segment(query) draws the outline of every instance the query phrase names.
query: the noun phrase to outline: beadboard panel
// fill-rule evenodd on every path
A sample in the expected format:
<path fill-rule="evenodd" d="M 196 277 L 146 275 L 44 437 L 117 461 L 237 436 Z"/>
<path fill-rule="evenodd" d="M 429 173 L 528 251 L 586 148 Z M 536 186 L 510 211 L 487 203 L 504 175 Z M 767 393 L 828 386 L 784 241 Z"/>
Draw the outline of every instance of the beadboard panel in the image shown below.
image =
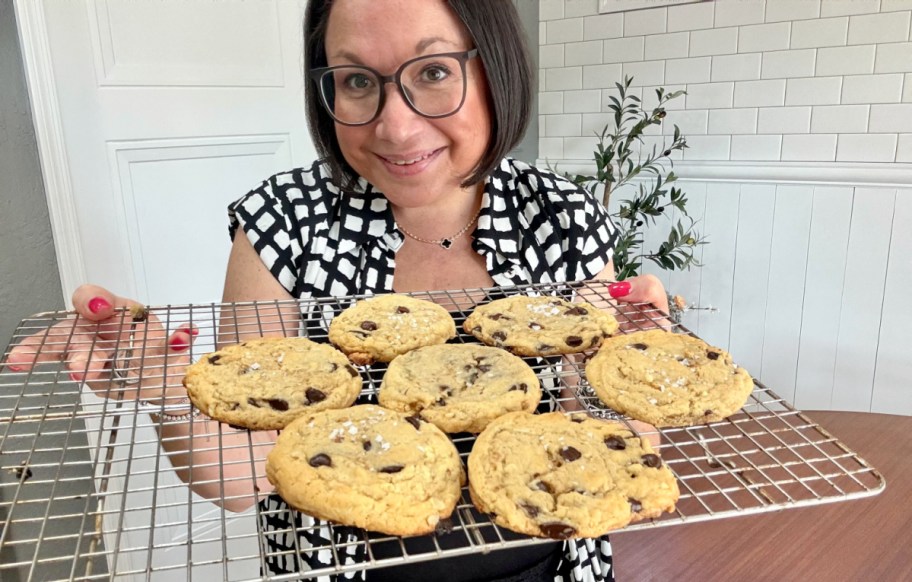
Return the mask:
<path fill-rule="evenodd" d="M 683 324 L 709 342 L 728 349 L 737 361 L 765 384 L 799 408 L 869 411 L 912 414 L 912 392 L 908 389 L 912 375 L 912 321 L 907 298 L 912 279 L 912 235 L 906 225 L 912 224 L 912 189 L 902 188 L 689 181 L 681 183 L 689 198 L 688 209 L 708 243 L 696 251 L 704 267 L 668 274 L 647 261 L 642 272 L 657 274 L 672 294 L 680 294 L 694 308 L 684 314 Z M 671 221 L 646 226 L 643 234 L 646 248 L 661 242 Z"/>

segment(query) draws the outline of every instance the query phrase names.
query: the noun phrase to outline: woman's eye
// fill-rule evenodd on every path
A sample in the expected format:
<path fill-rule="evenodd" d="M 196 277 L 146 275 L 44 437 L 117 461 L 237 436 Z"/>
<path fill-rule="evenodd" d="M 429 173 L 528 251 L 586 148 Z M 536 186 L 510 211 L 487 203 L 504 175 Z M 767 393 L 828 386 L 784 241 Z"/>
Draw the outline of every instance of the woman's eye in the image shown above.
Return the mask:
<path fill-rule="evenodd" d="M 449 70 L 445 67 L 437 65 L 426 67 L 422 72 L 422 80 L 430 82 L 439 82 L 445 80 L 450 74 Z"/>
<path fill-rule="evenodd" d="M 349 74 L 345 80 L 345 86 L 350 89 L 357 90 L 368 90 L 373 84 L 373 83 L 369 76 L 364 74 Z"/>

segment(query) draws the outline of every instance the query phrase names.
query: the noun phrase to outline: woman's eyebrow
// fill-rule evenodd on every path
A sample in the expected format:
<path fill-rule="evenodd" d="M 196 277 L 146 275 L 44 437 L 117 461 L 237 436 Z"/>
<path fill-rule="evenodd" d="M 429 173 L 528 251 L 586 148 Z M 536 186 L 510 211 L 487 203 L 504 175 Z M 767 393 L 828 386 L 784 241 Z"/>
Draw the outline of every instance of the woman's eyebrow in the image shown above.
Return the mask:
<path fill-rule="evenodd" d="M 416 45 L 415 54 L 423 53 L 429 47 L 437 43 L 441 43 L 451 45 L 458 47 L 459 43 L 440 37 L 435 37 L 422 38 Z M 339 50 L 332 54 L 333 58 L 338 59 L 343 59 L 356 64 L 363 65 L 363 60 L 356 54 L 346 50 Z"/>

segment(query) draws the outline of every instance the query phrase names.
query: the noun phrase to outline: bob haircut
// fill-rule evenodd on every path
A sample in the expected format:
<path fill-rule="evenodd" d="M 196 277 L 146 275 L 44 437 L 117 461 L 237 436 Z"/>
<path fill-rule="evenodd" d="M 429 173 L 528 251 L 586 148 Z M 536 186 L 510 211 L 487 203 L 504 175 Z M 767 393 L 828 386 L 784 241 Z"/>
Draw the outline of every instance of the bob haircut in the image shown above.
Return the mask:
<path fill-rule="evenodd" d="M 531 113 L 534 79 L 532 64 L 519 16 L 511 0 L 444 0 L 463 23 L 478 50 L 487 80 L 488 104 L 492 111 L 492 131 L 487 149 L 472 172 L 460 185 L 467 187 L 481 182 L 520 141 L 526 131 Z M 334 121 L 322 106 L 315 83 L 308 81 L 305 87 L 306 110 L 310 132 L 319 156 L 326 162 L 337 185 L 344 189 L 353 189 L 359 177 L 343 156 L 336 137 Z M 327 66 L 325 40 L 332 0 L 312 0 L 308 3 L 304 25 L 305 76 L 311 69 Z"/>

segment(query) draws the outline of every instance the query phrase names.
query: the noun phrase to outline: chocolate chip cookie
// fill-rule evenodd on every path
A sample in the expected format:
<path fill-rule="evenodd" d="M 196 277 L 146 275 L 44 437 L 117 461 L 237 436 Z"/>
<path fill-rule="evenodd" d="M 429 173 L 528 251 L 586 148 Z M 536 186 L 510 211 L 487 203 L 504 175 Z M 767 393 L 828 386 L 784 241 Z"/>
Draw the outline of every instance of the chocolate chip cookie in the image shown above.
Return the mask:
<path fill-rule="evenodd" d="M 204 356 L 188 368 L 183 383 L 193 404 L 210 417 L 235 426 L 252 429 L 280 429 L 305 412 L 334 408 L 343 408 L 352 405 L 361 391 L 362 381 L 360 375 L 343 354 L 328 345 L 315 343 L 305 338 L 264 338 L 233 345 Z"/>
<path fill-rule="evenodd" d="M 663 512 L 673 511 L 680 493 L 675 477 L 645 439 L 639 437 L 621 423 L 594 419 L 579 412 L 570 416 L 558 412 L 536 415 L 516 411 L 493 421 L 478 438 L 469 457 L 469 487 L 472 500 L 479 510 L 490 514 L 494 522 L 513 531 L 534 536 L 561 539 L 599 536 L 637 520 L 659 516 Z"/>
<path fill-rule="evenodd" d="M 604 338 L 617 331 L 618 323 L 612 315 L 585 302 L 572 302 L 553 296 L 532 297 L 521 295 L 496 300 L 476 308 L 464 322 L 463 329 L 487 345 L 505 348 L 515 354 L 523 356 L 539 356 L 576 353 L 598 346 Z"/>
<path fill-rule="evenodd" d="M 389 362 L 397 356 L 419 347 L 444 343 L 456 335 L 455 322 L 449 313 L 442 307 L 432 302 L 398 294 L 386 294 L 360 301 L 334 318 L 329 327 L 329 340 L 348 355 L 352 362 L 361 365 L 367 365 L 376 361 Z"/>
<path fill-rule="evenodd" d="M 396 358 L 390 364 L 384 376 L 378 395 L 380 405 L 402 412 L 417 414 L 447 432 L 480 432 L 496 417 L 511 411 L 534 411 L 542 397 L 539 381 L 533 370 L 521 359 L 501 349 L 473 344 L 446 344 L 420 348 Z"/>
<path fill-rule="evenodd" d="M 439 521 L 450 516 L 458 501 L 465 476 L 457 450 L 447 436 L 435 426 L 418 418 L 372 405 L 359 405 L 350 408 L 306 414 L 288 426 L 280 435 L 266 462 L 267 477 L 281 497 L 292 507 L 315 517 L 392 535 L 409 536 L 433 532 Z"/>
<path fill-rule="evenodd" d="M 730 354 L 695 337 L 658 330 L 648 330 L 608 338 L 586 366 L 586 377 L 601 401 L 613 409 L 634 418 L 660 427 L 687 426 L 721 420 L 738 411 L 745 403 L 754 388 L 752 378 L 745 370 L 733 363 Z"/>

